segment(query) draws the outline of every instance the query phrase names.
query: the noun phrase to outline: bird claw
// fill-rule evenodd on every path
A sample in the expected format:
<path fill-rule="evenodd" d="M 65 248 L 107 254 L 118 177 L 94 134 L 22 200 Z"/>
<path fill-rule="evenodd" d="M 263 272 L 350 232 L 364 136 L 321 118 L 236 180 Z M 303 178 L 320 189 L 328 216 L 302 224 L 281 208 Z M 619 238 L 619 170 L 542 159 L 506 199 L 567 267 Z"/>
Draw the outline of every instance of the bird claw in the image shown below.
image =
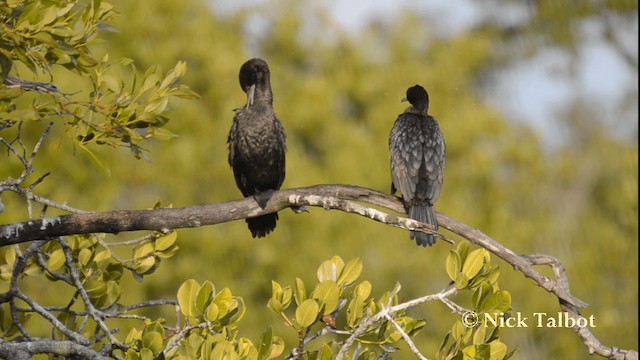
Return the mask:
<path fill-rule="evenodd" d="M 299 214 L 304 213 L 308 213 L 308 207 L 306 206 L 292 206 L 291 208 L 294 213 Z"/>

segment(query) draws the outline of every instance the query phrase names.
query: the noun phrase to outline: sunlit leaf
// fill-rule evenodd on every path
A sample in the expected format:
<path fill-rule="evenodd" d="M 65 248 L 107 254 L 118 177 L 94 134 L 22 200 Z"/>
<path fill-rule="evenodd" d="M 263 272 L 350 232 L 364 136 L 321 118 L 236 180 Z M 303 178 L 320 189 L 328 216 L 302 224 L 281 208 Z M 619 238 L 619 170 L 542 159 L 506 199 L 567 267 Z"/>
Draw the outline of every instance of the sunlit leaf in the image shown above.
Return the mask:
<path fill-rule="evenodd" d="M 296 321 L 299 325 L 303 327 L 307 327 L 313 324 L 317 319 L 319 315 L 319 308 L 318 303 L 312 299 L 308 299 L 303 301 L 301 305 L 296 309 L 295 316 Z"/>
<path fill-rule="evenodd" d="M 200 286 L 197 281 L 193 279 L 189 279 L 182 284 L 178 290 L 177 297 L 180 308 L 181 313 L 186 316 L 191 317 L 197 316 L 196 302 L 196 297 L 200 288 Z"/>

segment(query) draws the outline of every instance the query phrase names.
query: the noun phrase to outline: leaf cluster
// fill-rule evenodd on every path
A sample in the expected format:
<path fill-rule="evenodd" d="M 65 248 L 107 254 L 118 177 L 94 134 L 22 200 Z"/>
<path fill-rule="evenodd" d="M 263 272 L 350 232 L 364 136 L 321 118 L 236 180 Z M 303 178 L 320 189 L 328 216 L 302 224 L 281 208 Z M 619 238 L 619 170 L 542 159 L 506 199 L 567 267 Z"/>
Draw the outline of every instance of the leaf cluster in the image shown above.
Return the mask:
<path fill-rule="evenodd" d="M 99 0 L 85 1 L 31 1 L 8 2 L 0 5 L 0 58 L 3 70 L 3 83 L 0 87 L 0 121 L 7 123 L 38 120 L 61 121 L 71 141 L 80 148 L 90 153 L 94 160 L 98 160 L 91 150 L 92 144 L 129 148 L 136 157 L 141 157 L 144 149 L 140 144 L 149 139 L 165 140 L 176 136 L 162 127 L 170 120 L 165 114 L 169 100 L 174 97 L 192 99 L 198 96 L 180 81 L 186 71 L 186 62 L 179 61 L 167 74 L 158 66 L 152 66 L 140 77 L 132 60 L 126 58 L 110 61 L 108 52 L 96 57 L 89 47 L 99 42 L 98 29 L 116 30 L 105 24 L 115 16 L 116 12 L 111 4 Z M 63 87 L 10 75 L 12 71 L 21 72 L 24 65 L 33 77 L 39 77 L 41 70 L 52 79 L 62 76 L 58 69 L 71 70 L 65 76 L 74 78 L 73 93 Z"/>
<path fill-rule="evenodd" d="M 483 320 L 486 314 L 493 316 L 506 316 L 511 309 L 511 294 L 507 291 L 499 289 L 498 280 L 500 273 L 499 266 L 491 266 L 491 254 L 485 249 L 481 248 L 470 251 L 470 243 L 462 240 L 455 249 L 450 250 L 446 262 L 447 273 L 458 289 L 472 292 L 471 298 L 472 310 L 464 312 L 461 318 L 455 322 L 441 344 L 439 352 L 440 357 L 444 359 L 487 359 L 496 360 L 512 358 L 515 350 L 507 354 L 507 346 L 500 340 L 500 328 Z"/>

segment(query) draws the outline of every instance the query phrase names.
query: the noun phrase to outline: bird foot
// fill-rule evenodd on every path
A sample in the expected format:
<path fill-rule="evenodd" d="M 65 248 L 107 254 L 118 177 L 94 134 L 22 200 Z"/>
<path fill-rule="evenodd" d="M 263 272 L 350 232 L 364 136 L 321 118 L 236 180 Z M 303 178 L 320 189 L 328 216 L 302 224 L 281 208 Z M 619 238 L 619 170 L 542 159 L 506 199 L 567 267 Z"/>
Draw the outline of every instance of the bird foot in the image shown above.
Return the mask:
<path fill-rule="evenodd" d="M 297 214 L 305 213 L 309 212 L 307 206 L 291 206 L 292 211 Z"/>

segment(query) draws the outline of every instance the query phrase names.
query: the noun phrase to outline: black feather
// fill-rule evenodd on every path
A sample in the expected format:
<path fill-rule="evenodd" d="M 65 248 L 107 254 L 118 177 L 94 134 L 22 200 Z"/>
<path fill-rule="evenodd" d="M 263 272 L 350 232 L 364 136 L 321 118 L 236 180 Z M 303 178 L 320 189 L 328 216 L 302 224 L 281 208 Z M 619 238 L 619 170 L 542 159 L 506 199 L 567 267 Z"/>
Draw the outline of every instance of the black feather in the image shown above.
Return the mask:
<path fill-rule="evenodd" d="M 247 104 L 239 109 L 235 109 L 236 114 L 228 137 L 229 151 L 229 163 L 233 170 L 236 184 L 245 197 L 254 196 L 259 205 L 264 208 L 272 190 L 279 190 L 285 178 L 285 171 L 286 135 L 284 127 L 277 117 L 273 109 L 273 96 L 270 83 L 270 73 L 268 65 L 264 60 L 255 58 L 248 61 L 242 65 L 239 75 L 240 84 L 243 90 L 247 95 Z M 245 219 L 253 237 L 263 237 L 275 229 L 278 217 L 276 213 Z"/>
<path fill-rule="evenodd" d="M 436 120 L 428 114 L 429 102 L 428 92 L 418 84 L 407 90 L 407 99 L 411 105 L 403 114 L 399 115 L 389 136 L 389 141 L 392 183 L 392 194 L 397 191 L 401 194 L 410 219 L 430 224 L 437 230 L 438 226 L 433 206 L 439 197 L 442 189 L 446 159 L 446 147 L 443 135 Z M 417 244 L 422 246 L 433 245 L 436 239 L 433 235 L 417 232 L 411 232 L 411 238 L 416 240 Z"/>

